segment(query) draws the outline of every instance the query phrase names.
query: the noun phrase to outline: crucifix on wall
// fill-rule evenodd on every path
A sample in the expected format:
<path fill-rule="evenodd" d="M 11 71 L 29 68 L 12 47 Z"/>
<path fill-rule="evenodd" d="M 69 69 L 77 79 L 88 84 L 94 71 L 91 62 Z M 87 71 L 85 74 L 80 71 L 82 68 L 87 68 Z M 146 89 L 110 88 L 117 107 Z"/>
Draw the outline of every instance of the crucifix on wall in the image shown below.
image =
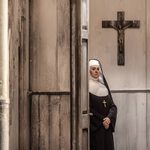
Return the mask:
<path fill-rule="evenodd" d="M 116 30 L 118 34 L 118 54 L 117 52 L 118 58 L 117 57 L 118 61 L 118 65 L 125 65 L 125 51 L 124 44 L 125 38 L 124 33 L 125 35 L 125 30 L 128 28 L 139 28 L 140 26 L 140 21 L 138 20 L 126 20 L 125 22 L 124 18 L 124 14 L 126 14 L 122 11 L 118 11 L 120 12 L 117 12 L 117 19 L 116 21 L 112 21 L 106 20 L 102 21 L 102 28 L 112 28 Z"/>

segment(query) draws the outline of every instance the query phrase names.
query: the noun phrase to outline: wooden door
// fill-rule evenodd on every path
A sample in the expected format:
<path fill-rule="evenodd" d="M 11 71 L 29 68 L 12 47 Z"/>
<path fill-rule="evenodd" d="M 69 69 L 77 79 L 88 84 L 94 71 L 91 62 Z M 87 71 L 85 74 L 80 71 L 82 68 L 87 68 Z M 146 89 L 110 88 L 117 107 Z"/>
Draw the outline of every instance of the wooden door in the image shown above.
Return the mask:
<path fill-rule="evenodd" d="M 29 17 L 28 32 L 26 35 L 29 41 L 28 45 L 28 49 L 24 49 L 22 66 L 21 66 L 24 70 L 21 75 L 22 78 L 25 78 L 21 85 L 24 91 L 21 93 L 20 106 L 20 149 L 30 149 L 35 150 L 39 149 L 44 150 L 57 150 L 61 149 L 70 150 L 71 142 L 70 144 L 71 134 L 71 113 L 70 70 L 70 1 L 68 0 L 58 1 L 44 0 L 31 0 L 28 4 Z"/>
<path fill-rule="evenodd" d="M 31 141 L 30 145 L 33 150 L 39 149 L 43 150 L 44 149 L 60 150 L 60 148 L 68 150 L 70 149 L 70 112 L 71 111 L 70 106 L 70 49 L 70 5 L 68 0 L 61 1 L 37 0 L 32 0 L 29 5 L 30 13 L 30 17 L 29 48 L 29 67 L 30 65 L 29 76 L 30 105 L 31 113 L 31 124 L 30 129 L 31 137 Z"/>
<path fill-rule="evenodd" d="M 42 150 L 58 150 L 62 149 L 67 150 L 88 150 L 89 122 L 88 96 L 87 73 L 87 65 L 88 55 L 87 50 L 88 46 L 87 39 L 87 30 L 82 36 L 81 4 L 80 0 L 76 1 L 64 0 L 59 1 L 49 0 L 31 0 L 22 4 L 24 6 L 21 26 L 22 30 L 21 34 L 20 71 L 20 117 L 19 144 L 21 150 L 26 150 L 30 149 L 35 150 L 39 149 Z"/>
<path fill-rule="evenodd" d="M 149 130 L 150 126 L 149 117 L 149 103 L 149 86 L 150 76 L 149 72 L 150 58 L 150 52 L 149 41 L 150 31 L 149 27 L 150 17 L 149 13 L 150 3 L 145 0 L 137 0 L 129 1 L 131 0 L 122 1 L 118 0 L 114 1 L 107 1 L 98 0 L 94 1 L 90 1 L 90 16 L 89 57 L 91 58 L 96 57 L 102 62 L 103 68 L 105 74 L 111 90 L 113 94 L 114 101 L 118 107 L 118 115 L 116 127 L 116 130 L 114 134 L 115 142 L 115 146 L 116 150 L 146 150 L 150 149 L 150 145 L 149 141 L 150 137 Z M 117 20 L 117 11 L 124 11 L 126 20 L 140 20 L 140 29 L 125 29 L 125 66 L 117 66 L 117 34 L 116 30 L 112 29 L 102 28 L 102 20 Z"/>

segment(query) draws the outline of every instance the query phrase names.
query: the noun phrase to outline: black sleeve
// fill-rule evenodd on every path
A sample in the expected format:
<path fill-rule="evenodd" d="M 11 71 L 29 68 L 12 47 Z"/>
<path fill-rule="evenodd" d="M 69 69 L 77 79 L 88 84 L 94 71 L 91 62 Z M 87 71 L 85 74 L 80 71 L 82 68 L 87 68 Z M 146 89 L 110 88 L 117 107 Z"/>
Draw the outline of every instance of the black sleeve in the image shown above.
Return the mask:
<path fill-rule="evenodd" d="M 98 130 L 102 125 L 103 119 L 105 117 L 101 115 L 93 109 L 91 108 L 90 107 L 90 111 L 92 114 L 90 117 L 90 128 L 91 132 L 94 132 Z"/>
<path fill-rule="evenodd" d="M 98 120 L 102 122 L 104 118 L 104 116 L 103 116 L 99 113 L 93 109 L 91 108 L 90 109 L 91 114 L 92 113 L 91 117 L 92 116 Z"/>
<path fill-rule="evenodd" d="M 91 102 L 90 101 L 90 114 L 91 112 L 90 119 L 90 131 L 93 132 L 97 131 L 102 125 L 103 119 L 105 117 L 98 112 L 92 107 Z M 89 94 L 89 99 L 91 99 L 91 94 Z"/>
<path fill-rule="evenodd" d="M 107 117 L 109 117 L 111 121 L 111 126 L 113 132 L 115 130 L 115 126 L 117 117 L 117 107 L 114 102 L 110 91 L 109 87 L 105 78 L 104 76 L 104 83 L 106 86 L 108 90 L 110 98 L 110 103 L 111 103 L 109 112 Z"/>

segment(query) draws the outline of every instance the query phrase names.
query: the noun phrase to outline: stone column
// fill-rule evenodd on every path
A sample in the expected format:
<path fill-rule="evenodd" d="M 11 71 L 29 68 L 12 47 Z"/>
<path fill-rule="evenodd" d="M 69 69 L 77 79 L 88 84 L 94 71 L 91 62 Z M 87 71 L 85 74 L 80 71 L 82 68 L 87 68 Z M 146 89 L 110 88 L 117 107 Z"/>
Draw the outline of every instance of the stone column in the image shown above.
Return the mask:
<path fill-rule="evenodd" d="M 6 0 L 0 0 L 0 150 L 9 150 L 9 58 L 8 41 L 8 1 Z"/>

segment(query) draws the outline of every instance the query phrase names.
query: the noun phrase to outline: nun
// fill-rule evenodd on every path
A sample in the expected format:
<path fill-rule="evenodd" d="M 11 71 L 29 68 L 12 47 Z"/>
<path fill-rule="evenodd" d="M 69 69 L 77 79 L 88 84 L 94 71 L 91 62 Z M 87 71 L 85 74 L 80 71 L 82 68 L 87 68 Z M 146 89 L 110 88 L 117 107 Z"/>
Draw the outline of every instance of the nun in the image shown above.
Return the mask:
<path fill-rule="evenodd" d="M 108 85 L 104 76 L 101 64 L 99 60 L 95 59 L 91 59 L 90 61 L 89 59 L 89 95 L 90 107 L 90 111 L 92 115 L 90 117 L 90 150 L 114 150 L 114 146 L 113 133 L 115 129 L 115 126 L 117 114 L 117 108 L 113 101 Z"/>

